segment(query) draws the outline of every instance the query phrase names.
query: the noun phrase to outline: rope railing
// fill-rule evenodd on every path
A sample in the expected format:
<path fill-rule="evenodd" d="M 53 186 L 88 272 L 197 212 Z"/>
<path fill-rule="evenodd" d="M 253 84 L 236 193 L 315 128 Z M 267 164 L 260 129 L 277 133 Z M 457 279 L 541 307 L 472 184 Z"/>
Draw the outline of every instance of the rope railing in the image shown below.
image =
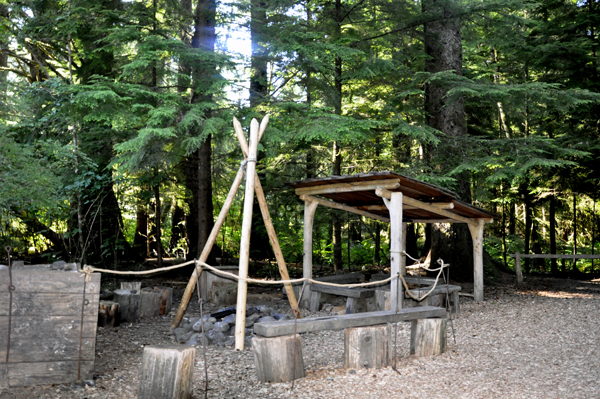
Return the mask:
<path fill-rule="evenodd" d="M 391 276 L 383 280 L 361 283 L 347 284 L 343 284 L 321 281 L 310 278 L 303 278 L 283 280 L 269 280 L 252 278 L 239 276 L 235 274 L 221 270 L 204 262 L 194 260 L 175 265 L 144 271 L 121 271 L 98 268 L 86 264 L 80 271 L 86 275 L 86 282 L 91 281 L 91 273 L 96 272 L 124 275 L 145 275 L 177 269 L 193 264 L 201 269 L 205 268 L 219 275 L 232 279 L 244 281 L 248 283 L 273 285 L 309 283 L 327 286 L 349 288 L 359 288 L 385 284 L 395 279 L 400 279 L 408 296 L 417 301 L 422 301 L 428 297 L 436 287 L 443 270 L 450 265 L 444 263 L 442 259 L 439 259 L 440 268 L 432 269 L 425 267 L 421 267 L 425 270 L 432 272 L 438 272 L 434 283 L 429 291 L 423 295 L 414 295 L 411 291 L 403 276 L 399 274 Z M 414 259 L 408 255 L 409 258 Z"/>

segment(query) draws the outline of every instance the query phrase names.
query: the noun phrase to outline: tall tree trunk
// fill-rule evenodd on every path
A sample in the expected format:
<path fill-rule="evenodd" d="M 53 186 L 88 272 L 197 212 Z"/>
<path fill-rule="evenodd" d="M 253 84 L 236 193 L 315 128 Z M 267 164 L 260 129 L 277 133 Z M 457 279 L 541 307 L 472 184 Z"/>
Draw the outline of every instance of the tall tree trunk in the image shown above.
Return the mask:
<path fill-rule="evenodd" d="M 427 56 L 426 71 L 432 73 L 453 70 L 458 75 L 462 75 L 461 19 L 454 16 L 455 0 L 422 0 L 422 12 L 438 16 L 435 20 L 424 24 L 424 45 Z M 448 87 L 442 84 L 432 83 L 425 87 L 425 108 L 428 124 L 446 135 L 445 141 L 436 148 L 428 151 L 430 157 L 441 166 L 454 167 L 448 160 L 461 163 L 460 139 L 467 135 L 464 100 L 460 98 L 451 102 L 447 100 Z M 449 225 L 435 224 L 432 228 L 432 247 L 431 260 L 440 258 L 451 264 L 453 277 L 460 280 L 473 281 L 473 254 L 471 234 L 465 224 L 453 224 Z M 457 177 L 457 193 L 463 201 L 471 202 L 470 175 L 465 172 Z"/>
<path fill-rule="evenodd" d="M 161 230 L 161 209 L 160 192 L 160 188 L 158 184 L 153 187 L 155 203 L 155 218 L 154 216 L 155 224 L 155 237 L 156 241 L 157 261 L 157 265 L 159 268 L 162 267 L 163 261 L 162 237 Z"/>
<path fill-rule="evenodd" d="M 342 230 L 340 217 L 335 212 L 333 215 L 333 232 L 334 270 L 340 270 L 343 268 L 342 249 Z M 342 60 L 340 56 L 336 54 L 334 69 L 334 92 L 333 96 L 334 108 L 335 115 L 342 115 Z M 341 0 L 335 0 L 335 25 L 334 40 L 338 41 L 341 37 L 341 25 L 342 21 L 341 6 Z M 334 141 L 333 146 L 333 175 L 341 175 L 341 155 L 339 141 Z"/>
<path fill-rule="evenodd" d="M 138 200 L 137 208 L 136 213 L 136 230 L 134 238 L 133 247 L 134 252 L 142 258 L 148 257 L 148 221 L 147 204 L 140 201 L 142 200 Z"/>
<path fill-rule="evenodd" d="M 577 254 L 577 205 L 576 201 L 577 197 L 577 193 L 573 192 L 573 255 Z M 577 273 L 579 271 L 577 268 L 577 259 L 573 259 L 572 270 L 573 273 Z"/>
<path fill-rule="evenodd" d="M 199 148 L 188 157 L 186 171 L 186 187 L 189 193 L 188 200 L 190 211 L 188 222 L 188 229 L 189 249 L 188 258 L 199 258 L 214 224 L 212 198 L 212 164 L 211 135 L 209 134 Z M 199 0 L 194 15 L 194 32 L 191 43 L 192 47 L 213 56 L 215 49 L 216 31 L 215 33 L 216 0 Z M 191 100 L 193 104 L 213 101 L 212 86 L 217 74 L 214 62 L 209 61 L 204 63 L 199 63 L 192 66 L 193 91 Z M 207 111 L 205 117 L 210 119 L 211 113 Z M 198 134 L 202 132 L 194 132 Z"/>
<path fill-rule="evenodd" d="M 524 254 L 530 254 L 531 242 L 532 216 L 532 208 L 530 195 L 529 190 L 529 182 L 527 181 L 522 188 L 522 195 L 524 206 L 525 219 L 524 224 Z M 525 258 L 524 265 L 524 269 L 525 273 L 529 273 L 530 269 L 530 258 Z"/>
<path fill-rule="evenodd" d="M 175 254 L 178 249 L 180 240 L 185 237 L 185 224 L 183 223 L 185 218 L 185 214 L 184 209 L 174 203 L 173 211 L 171 217 L 171 235 L 169 243 L 169 251 L 174 254 Z"/>
<path fill-rule="evenodd" d="M 264 0 L 251 0 L 251 18 L 250 23 L 251 45 L 251 65 L 250 88 L 250 94 L 249 98 L 251 107 L 255 107 L 264 102 L 268 94 L 267 67 L 267 56 L 268 52 L 266 47 L 265 32 L 267 21 L 267 8 Z"/>
<path fill-rule="evenodd" d="M 550 248 L 550 252 L 552 255 L 556 254 L 557 249 L 556 240 L 556 195 L 557 194 L 553 193 L 550 198 L 549 211 L 549 222 Z M 557 259 L 551 259 L 551 273 L 555 276 L 558 271 Z"/>

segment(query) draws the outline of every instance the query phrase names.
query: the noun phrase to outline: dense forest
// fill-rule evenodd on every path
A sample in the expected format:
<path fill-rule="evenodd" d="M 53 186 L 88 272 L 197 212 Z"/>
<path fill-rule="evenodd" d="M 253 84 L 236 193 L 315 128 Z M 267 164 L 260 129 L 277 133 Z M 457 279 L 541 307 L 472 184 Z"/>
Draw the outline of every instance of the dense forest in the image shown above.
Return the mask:
<path fill-rule="evenodd" d="M 142 267 L 144 258 L 198 257 L 243 158 L 231 124 L 235 116 L 247 130 L 251 119 L 270 115 L 270 124 L 260 146 L 257 168 L 287 263 L 302 262 L 302 203 L 285 183 L 308 178 L 390 170 L 453 190 L 464 200 L 499 214 L 499 219 L 485 229 L 485 248 L 493 265 L 513 269 L 512 253 L 598 253 L 600 165 L 600 2 L 593 0 L 240 0 L 236 1 L 198 0 L 0 0 L 0 244 L 12 247 L 13 256 L 33 263 L 61 259 L 114 268 Z M 315 218 L 315 263 L 329 269 L 383 267 L 389 264 L 388 225 L 338 211 L 321 209 Z M 240 248 L 242 189 L 213 250 L 211 262 L 231 262 Z M 524 263 L 525 272 L 593 273 L 600 269 L 599 260 L 562 261 L 537 259 Z M 407 251 L 416 256 L 427 255 L 441 226 L 408 225 Z M 273 258 L 257 207 L 252 231 L 251 258 L 260 262 Z M 275 277 L 277 268 L 264 261 L 258 272 Z M 453 235 L 459 237 L 464 226 L 456 225 Z"/>

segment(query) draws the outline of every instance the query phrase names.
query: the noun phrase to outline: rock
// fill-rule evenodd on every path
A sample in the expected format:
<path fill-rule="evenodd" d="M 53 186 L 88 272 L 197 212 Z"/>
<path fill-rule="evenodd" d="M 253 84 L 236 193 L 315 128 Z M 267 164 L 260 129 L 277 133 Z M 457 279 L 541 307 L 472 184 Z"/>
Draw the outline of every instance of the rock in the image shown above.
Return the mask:
<path fill-rule="evenodd" d="M 66 262 L 61 260 L 62 261 L 56 261 L 51 264 L 50 267 L 53 270 L 63 270 L 65 266 Z"/>
<path fill-rule="evenodd" d="M 259 319 L 262 317 L 257 313 L 255 313 L 253 314 L 248 316 L 246 320 L 248 321 L 250 319 L 254 323 Z"/>
<path fill-rule="evenodd" d="M 228 323 L 224 322 L 218 322 L 214 324 L 214 330 L 215 332 L 220 333 L 226 332 L 230 329 L 230 325 Z"/>
<path fill-rule="evenodd" d="M 195 333 L 186 341 L 185 345 L 192 346 L 196 346 L 209 345 L 210 341 L 206 334 L 199 333 Z"/>
<path fill-rule="evenodd" d="M 250 318 L 246 318 L 245 322 L 245 326 L 249 328 L 252 327 L 253 327 L 254 323 L 254 322 L 255 321 Z"/>
<path fill-rule="evenodd" d="M 63 270 L 66 271 L 77 271 L 77 263 L 65 263 L 64 266 Z"/>
<path fill-rule="evenodd" d="M 272 317 L 276 320 L 290 320 L 291 318 L 291 317 L 285 314 L 282 314 L 274 313 L 270 316 Z"/>
<path fill-rule="evenodd" d="M 203 319 L 205 323 L 208 322 L 213 323 L 213 324 L 217 322 L 217 319 L 209 314 L 205 315 L 204 315 L 202 319 Z"/>
<path fill-rule="evenodd" d="M 192 336 L 192 335 L 197 334 L 195 331 L 191 330 L 192 331 L 187 331 L 179 336 L 179 338 L 176 337 L 177 341 L 181 343 L 184 343 L 188 341 Z"/>
<path fill-rule="evenodd" d="M 264 313 L 268 315 L 270 315 L 273 310 L 273 309 L 267 306 L 261 305 L 257 307 L 257 308 L 259 312 Z"/>
<path fill-rule="evenodd" d="M 245 337 L 244 343 L 244 347 L 248 349 L 252 348 L 252 343 L 253 335 L 252 335 Z"/>
<path fill-rule="evenodd" d="M 25 262 L 21 260 L 15 260 L 17 261 L 12 261 L 11 264 L 13 267 L 18 267 L 25 266 Z"/>
<path fill-rule="evenodd" d="M 204 322 L 204 326 L 202 326 L 202 322 L 200 320 L 193 325 L 192 329 L 197 332 L 202 332 L 202 328 L 204 329 L 204 333 L 205 332 L 212 330 L 214 327 L 214 323 L 208 322 Z"/>
<path fill-rule="evenodd" d="M 222 321 L 227 323 L 230 325 L 235 325 L 236 323 L 236 315 L 232 314 L 223 318 Z"/>
<path fill-rule="evenodd" d="M 221 332 L 217 332 L 216 334 L 215 332 L 215 337 L 213 340 L 217 345 L 222 346 L 226 343 L 229 338 L 228 336 Z"/>
<path fill-rule="evenodd" d="M 258 308 L 254 307 L 248 307 L 246 312 L 246 316 L 248 317 L 255 314 L 259 313 L 259 312 Z"/>
<path fill-rule="evenodd" d="M 245 336 L 251 336 L 253 334 L 253 330 L 250 328 L 246 328 L 245 331 Z"/>
<path fill-rule="evenodd" d="M 180 337 L 187 332 L 184 328 L 180 327 L 173 330 L 173 334 L 176 340 L 180 342 Z"/>
<path fill-rule="evenodd" d="M 229 347 L 233 347 L 235 343 L 235 338 L 236 337 L 232 336 L 226 341 L 225 345 Z"/>
<path fill-rule="evenodd" d="M 273 317 L 269 316 L 264 316 L 266 317 L 262 317 L 255 322 L 258 323 L 271 322 L 276 321 Z"/>
<path fill-rule="evenodd" d="M 228 332 L 229 337 L 230 336 L 234 336 L 235 335 L 235 331 L 236 327 L 234 326 L 232 326 Z"/>

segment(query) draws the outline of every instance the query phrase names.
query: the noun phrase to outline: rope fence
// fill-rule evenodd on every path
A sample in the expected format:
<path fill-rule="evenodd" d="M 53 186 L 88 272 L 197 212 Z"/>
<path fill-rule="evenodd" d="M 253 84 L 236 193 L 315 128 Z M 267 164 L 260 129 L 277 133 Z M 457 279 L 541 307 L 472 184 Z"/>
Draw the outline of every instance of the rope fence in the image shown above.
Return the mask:
<path fill-rule="evenodd" d="M 272 285 L 294 284 L 307 283 L 336 287 L 351 288 L 360 288 L 386 284 L 395 279 L 400 279 L 408 296 L 417 301 L 422 301 L 427 298 L 436 287 L 443 272 L 443 269 L 449 267 L 449 264 L 445 264 L 443 260 L 439 258 L 438 263 L 440 267 L 433 269 L 424 266 L 424 262 L 413 265 L 430 272 L 438 272 L 436 276 L 435 281 L 430 290 L 422 296 L 418 296 L 413 294 L 404 278 L 401 274 L 393 275 L 385 279 L 376 281 L 362 283 L 348 284 L 341 284 L 321 281 L 310 278 L 303 278 L 283 280 L 267 280 L 244 277 L 228 272 L 224 271 L 200 261 L 194 260 L 175 265 L 144 271 L 120 271 L 98 268 L 86 265 L 79 271 L 86 275 L 86 282 L 91 281 L 91 274 L 94 272 L 107 273 L 121 275 L 145 275 L 177 269 L 193 264 L 201 271 L 205 268 L 219 275 L 232 279 L 244 281 L 248 283 Z M 404 255 L 415 261 L 420 262 L 404 252 Z"/>

